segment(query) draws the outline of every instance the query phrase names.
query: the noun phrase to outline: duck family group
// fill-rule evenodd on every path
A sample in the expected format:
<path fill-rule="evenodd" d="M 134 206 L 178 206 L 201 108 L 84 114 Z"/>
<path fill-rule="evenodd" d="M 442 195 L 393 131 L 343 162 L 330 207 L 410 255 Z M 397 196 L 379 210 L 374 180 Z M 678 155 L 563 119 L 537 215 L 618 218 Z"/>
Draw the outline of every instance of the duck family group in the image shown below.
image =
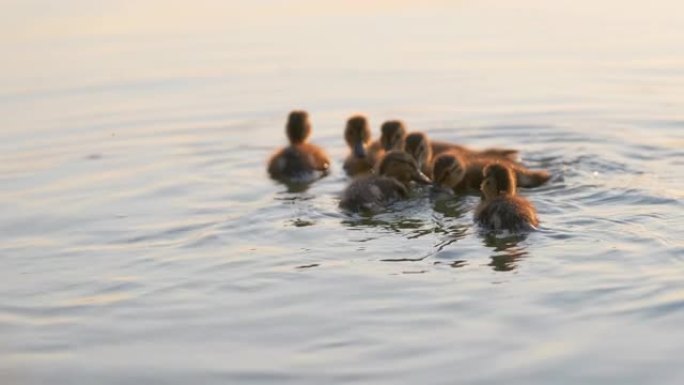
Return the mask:
<path fill-rule="evenodd" d="M 519 232 L 534 229 L 539 223 L 534 206 L 526 199 L 517 194 L 517 187 L 537 187 L 548 181 L 551 175 L 545 170 L 530 170 L 518 161 L 518 151 L 514 149 L 491 148 L 478 151 L 457 144 L 430 140 L 424 132 L 408 133 L 404 123 L 398 120 L 387 121 L 381 125 L 381 138 L 372 142 L 369 121 L 364 115 L 355 115 L 347 119 L 344 136 L 350 151 L 344 163 L 344 171 L 353 178 L 341 196 L 340 205 L 344 210 L 377 212 L 395 201 L 407 198 L 413 184 L 432 184 L 435 189 L 452 192 L 457 194 L 480 193 L 481 200 L 474 214 L 475 221 L 485 230 Z M 328 174 L 330 160 L 324 150 L 308 142 L 312 130 L 308 112 L 299 110 L 290 112 L 286 125 L 286 132 L 290 145 L 273 154 L 268 163 L 268 173 L 275 179 L 283 181 L 312 181 Z"/>

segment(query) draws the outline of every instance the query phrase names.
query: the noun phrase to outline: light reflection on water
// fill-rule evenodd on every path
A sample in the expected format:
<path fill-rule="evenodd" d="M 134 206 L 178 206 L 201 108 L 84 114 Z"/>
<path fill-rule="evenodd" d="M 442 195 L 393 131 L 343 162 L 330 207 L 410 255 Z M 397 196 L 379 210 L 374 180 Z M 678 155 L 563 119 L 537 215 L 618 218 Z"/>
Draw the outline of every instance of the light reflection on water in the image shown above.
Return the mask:
<path fill-rule="evenodd" d="M 91 2 L 75 0 L 54 7 L 38 2 L 11 2 L 0 17 L 6 29 L 0 75 L 0 260 L 0 382 L 10 384 L 232 383 L 596 383 L 681 383 L 684 240 L 678 230 L 684 226 L 684 120 L 681 103 L 684 97 L 683 15 L 679 1 L 661 0 L 645 5 L 635 1 L 411 2 L 323 3 L 306 0 L 239 2 Z M 541 229 L 524 237 L 495 237 L 478 232 L 471 219 L 477 196 L 450 197 L 423 191 L 375 216 L 344 213 L 336 206 L 347 180 L 340 167 L 346 153 L 341 135 L 346 117 L 356 112 L 368 113 L 376 135 L 382 120 L 398 118 L 436 138 L 474 145 L 518 147 L 529 167 L 550 169 L 554 176 L 547 186 L 521 192 L 538 207 Z M 325 147 L 333 159 L 331 174 L 311 185 L 286 186 L 267 179 L 265 159 L 284 142 L 283 119 L 294 108 L 309 109 L 314 123 L 313 141 Z"/>

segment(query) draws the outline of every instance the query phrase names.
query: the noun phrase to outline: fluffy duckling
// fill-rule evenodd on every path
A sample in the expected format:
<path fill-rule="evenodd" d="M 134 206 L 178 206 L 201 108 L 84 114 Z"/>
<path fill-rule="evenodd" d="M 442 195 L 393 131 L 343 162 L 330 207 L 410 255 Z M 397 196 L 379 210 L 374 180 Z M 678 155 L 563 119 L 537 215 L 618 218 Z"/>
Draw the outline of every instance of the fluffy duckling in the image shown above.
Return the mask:
<path fill-rule="evenodd" d="M 514 161 L 517 159 L 518 151 L 513 149 L 501 149 L 493 148 L 480 151 L 472 150 L 460 145 L 443 142 L 434 141 L 430 141 L 425 133 L 419 132 L 415 132 L 405 136 L 405 151 L 412 155 L 426 175 L 431 175 L 433 157 L 445 152 L 459 152 L 466 157 L 479 156 L 485 156 L 495 158 L 508 159 Z"/>
<path fill-rule="evenodd" d="M 395 150 L 387 153 L 380 162 L 378 169 L 379 175 L 374 174 L 361 177 L 356 179 L 347 187 L 343 193 L 340 207 L 352 211 L 368 211 L 375 212 L 381 210 L 393 202 L 407 197 L 411 181 L 426 184 L 431 183 L 430 179 L 420 171 L 415 161 L 407 154 L 401 151 Z"/>
<path fill-rule="evenodd" d="M 395 150 L 402 151 L 404 150 L 406 132 L 406 128 L 403 122 L 398 120 L 391 120 L 383 123 L 381 127 L 381 135 L 380 139 L 372 143 L 370 147 L 370 151 L 375 169 L 373 170 L 378 173 L 379 162 L 387 152 Z"/>
<path fill-rule="evenodd" d="M 404 122 L 397 120 L 391 120 L 383 123 L 381 127 L 381 135 L 380 142 L 383 150 L 386 151 L 399 150 L 403 151 L 405 146 L 406 128 Z"/>
<path fill-rule="evenodd" d="M 308 113 L 305 111 L 298 110 L 290 112 L 286 126 L 286 132 L 290 145 L 276 152 L 270 159 L 268 163 L 268 171 L 272 178 L 281 180 L 300 181 L 309 181 L 326 174 L 330 165 L 330 161 L 326 153 L 320 148 L 307 142 L 312 130 Z"/>
<path fill-rule="evenodd" d="M 498 163 L 494 163 L 487 166 L 483 171 L 483 181 L 481 185 L 482 199 L 475 212 L 474 219 L 483 229 L 497 231 L 506 230 L 513 232 L 528 231 L 537 227 L 539 223 L 534 206 L 524 198 L 516 195 L 516 182 L 515 173 L 510 168 Z"/>
<path fill-rule="evenodd" d="M 428 176 L 432 175 L 433 149 L 425 134 L 420 132 L 415 132 L 406 136 L 405 141 L 405 151 L 415 159 L 420 169 Z"/>
<path fill-rule="evenodd" d="M 441 189 L 452 191 L 457 191 L 457 186 L 461 186 L 463 180 L 466 176 L 468 168 L 465 158 L 458 152 L 452 152 L 450 153 L 443 154 L 435 158 L 434 163 L 433 172 L 431 172 L 432 178 L 434 183 L 434 187 Z"/>
<path fill-rule="evenodd" d="M 489 165 L 495 163 L 499 163 L 511 169 L 514 173 L 521 187 L 536 187 L 546 182 L 550 179 L 550 175 L 547 171 L 541 170 L 530 170 L 510 160 L 483 156 L 466 157 L 461 153 L 457 151 L 453 151 L 440 154 L 433 160 L 433 177 L 436 182 L 436 187 L 447 189 L 451 189 L 457 192 L 477 191 L 482 183 L 483 177 L 483 170 Z M 460 179 L 454 178 L 445 178 L 444 175 L 458 175 L 463 174 Z"/>
<path fill-rule="evenodd" d="M 369 145 L 371 138 L 370 126 L 366 117 L 362 115 L 354 115 L 347 120 L 345 131 L 345 140 L 351 150 L 344 162 L 343 168 L 349 176 L 353 176 L 369 172 L 372 170 L 376 160 L 375 156 L 380 148 L 379 142 Z"/>

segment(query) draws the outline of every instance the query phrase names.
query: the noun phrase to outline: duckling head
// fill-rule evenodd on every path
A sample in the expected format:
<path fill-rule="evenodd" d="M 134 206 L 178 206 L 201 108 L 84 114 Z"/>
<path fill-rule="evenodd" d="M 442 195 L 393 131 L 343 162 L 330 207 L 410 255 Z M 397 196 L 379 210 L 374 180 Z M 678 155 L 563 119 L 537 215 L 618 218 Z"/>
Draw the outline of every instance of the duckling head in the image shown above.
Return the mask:
<path fill-rule="evenodd" d="M 420 169 L 422 169 L 424 165 L 428 163 L 432 157 L 432 150 L 427 136 L 423 133 L 419 132 L 415 132 L 406 136 L 405 141 L 405 151 L 411 155 L 416 161 Z"/>
<path fill-rule="evenodd" d="M 498 163 L 494 163 L 485 167 L 483 171 L 483 181 L 480 187 L 482 193 L 485 199 L 491 199 L 500 195 L 515 195 L 516 183 L 515 173 L 510 168 Z"/>
<path fill-rule="evenodd" d="M 371 134 L 369 124 L 367 118 L 362 115 L 357 115 L 350 117 L 347 121 L 345 131 L 345 140 L 355 157 L 360 158 L 366 158 L 366 146 L 370 140 Z"/>
<path fill-rule="evenodd" d="M 443 153 L 435 158 L 433 166 L 433 178 L 435 186 L 439 188 L 453 189 L 464 179 L 466 172 L 466 164 L 463 156 L 457 153 Z"/>
<path fill-rule="evenodd" d="M 296 110 L 291 112 L 290 112 L 286 126 L 286 132 L 291 144 L 302 144 L 307 140 L 311 132 L 311 125 L 308 113 L 302 110 Z"/>
<path fill-rule="evenodd" d="M 381 127 L 381 137 L 380 141 L 382 146 L 385 151 L 398 150 L 404 150 L 404 142 L 406 134 L 406 129 L 404 123 L 398 120 L 391 120 L 383 123 Z"/>
<path fill-rule="evenodd" d="M 424 184 L 430 184 L 431 182 L 430 178 L 423 174 L 419 168 L 416 161 L 408 154 L 402 151 L 396 150 L 387 153 L 383 158 L 379 167 L 379 174 L 385 176 L 392 177 L 398 180 L 405 185 L 409 185 L 411 181 L 413 181 Z"/>

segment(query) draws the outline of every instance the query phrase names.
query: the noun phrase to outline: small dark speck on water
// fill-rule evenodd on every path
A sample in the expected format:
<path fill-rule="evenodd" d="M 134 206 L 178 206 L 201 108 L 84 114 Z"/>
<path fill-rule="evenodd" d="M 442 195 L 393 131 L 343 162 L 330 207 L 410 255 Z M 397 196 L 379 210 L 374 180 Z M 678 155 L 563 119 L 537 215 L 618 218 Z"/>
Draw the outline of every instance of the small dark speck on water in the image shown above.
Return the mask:
<path fill-rule="evenodd" d="M 303 265 L 297 266 L 296 269 L 307 269 L 315 267 L 317 267 L 320 265 L 317 263 L 313 263 L 315 264 Z"/>
<path fill-rule="evenodd" d="M 467 262 L 464 260 L 457 260 L 450 263 L 439 261 L 434 262 L 434 265 L 447 265 L 453 268 L 458 268 L 463 267 L 467 265 Z"/>
<path fill-rule="evenodd" d="M 311 226 L 315 224 L 315 221 L 298 218 L 291 221 L 292 224 L 297 227 L 304 227 Z"/>
<path fill-rule="evenodd" d="M 423 257 L 409 258 L 392 258 L 382 259 L 381 262 L 416 262 L 423 261 L 428 256 L 421 256 Z"/>

